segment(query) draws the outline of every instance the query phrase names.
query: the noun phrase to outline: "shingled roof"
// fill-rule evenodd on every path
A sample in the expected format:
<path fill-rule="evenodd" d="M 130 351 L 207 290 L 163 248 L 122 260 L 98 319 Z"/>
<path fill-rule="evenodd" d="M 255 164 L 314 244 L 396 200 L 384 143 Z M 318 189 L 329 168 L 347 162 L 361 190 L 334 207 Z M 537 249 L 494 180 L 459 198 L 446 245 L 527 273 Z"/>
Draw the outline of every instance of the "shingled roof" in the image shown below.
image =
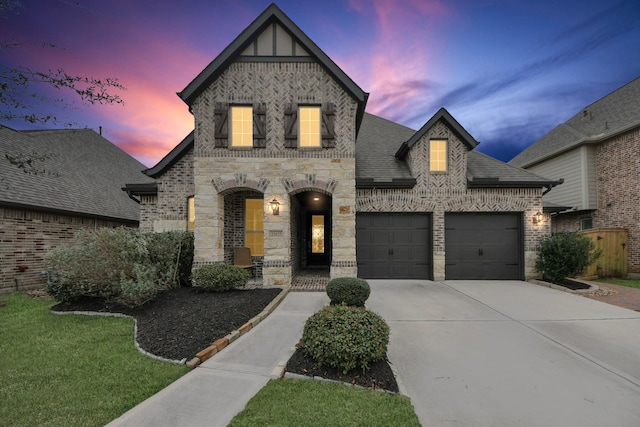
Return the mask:
<path fill-rule="evenodd" d="M 636 127 L 640 126 L 640 77 L 629 83 L 581 110 L 566 122 L 553 129 L 514 158 L 508 163 L 521 167 L 529 167 L 546 159 L 584 144 L 594 144 Z"/>
<path fill-rule="evenodd" d="M 356 184 L 358 188 L 409 188 L 414 186 L 416 181 L 404 159 L 408 150 L 439 120 L 445 120 L 464 141 L 470 151 L 467 160 L 468 187 L 540 187 L 560 184 L 559 181 L 553 181 L 528 171 L 500 161 L 474 150 L 477 143 L 446 110 L 441 109 L 418 131 L 395 123 L 368 113 L 365 114 L 356 144 Z"/>
<path fill-rule="evenodd" d="M 131 222 L 139 222 L 139 205 L 121 190 L 127 182 L 153 183 L 155 181 L 141 172 L 145 166 L 91 129 L 20 131 L 0 126 L 0 144 L 3 155 L 0 159 L 0 206 L 24 208 Z M 13 158 L 32 159 L 32 171 L 28 173 L 8 160 L 4 154 Z"/>

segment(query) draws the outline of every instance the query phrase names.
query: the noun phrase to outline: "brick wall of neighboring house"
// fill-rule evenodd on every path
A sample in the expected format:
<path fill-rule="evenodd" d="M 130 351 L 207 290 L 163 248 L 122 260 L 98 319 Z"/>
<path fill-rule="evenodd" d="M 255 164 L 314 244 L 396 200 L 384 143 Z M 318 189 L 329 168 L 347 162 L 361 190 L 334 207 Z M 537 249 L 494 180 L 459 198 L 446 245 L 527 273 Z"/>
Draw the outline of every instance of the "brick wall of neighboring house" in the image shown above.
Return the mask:
<path fill-rule="evenodd" d="M 0 292 L 9 292 L 17 289 L 22 290 L 43 287 L 46 283 L 46 277 L 40 273 L 46 270 L 44 258 L 48 251 L 58 246 L 72 243 L 76 232 L 83 228 L 116 227 L 124 224 L 117 222 L 100 220 L 88 218 L 18 209 L 0 208 Z M 18 265 L 23 265 L 27 267 L 25 271 L 19 271 Z"/>
<path fill-rule="evenodd" d="M 596 149 L 596 168 L 598 175 L 598 207 L 593 216 L 593 227 L 598 228 L 626 228 L 628 232 L 629 273 L 640 274 L 640 143 L 640 126 L 634 129 L 607 140 L 599 144 Z"/>
<path fill-rule="evenodd" d="M 535 213 L 542 210 L 541 196 L 543 188 L 489 188 L 467 189 L 466 173 L 467 150 L 457 136 L 443 122 L 438 122 L 421 140 L 412 147 L 407 159 L 417 182 L 413 189 L 397 190 L 357 189 L 357 212 L 377 212 L 382 206 L 386 212 L 423 212 L 432 214 L 434 279 L 443 281 L 445 272 L 445 212 L 518 212 L 523 214 L 524 238 L 525 278 L 532 278 L 538 275 L 535 269 L 535 259 L 540 241 L 550 230 L 550 222 L 548 216 L 539 224 L 533 224 L 531 220 Z M 429 155 L 428 142 L 430 138 L 444 138 L 449 141 L 448 158 L 449 169 L 447 173 L 433 173 L 429 171 Z"/>

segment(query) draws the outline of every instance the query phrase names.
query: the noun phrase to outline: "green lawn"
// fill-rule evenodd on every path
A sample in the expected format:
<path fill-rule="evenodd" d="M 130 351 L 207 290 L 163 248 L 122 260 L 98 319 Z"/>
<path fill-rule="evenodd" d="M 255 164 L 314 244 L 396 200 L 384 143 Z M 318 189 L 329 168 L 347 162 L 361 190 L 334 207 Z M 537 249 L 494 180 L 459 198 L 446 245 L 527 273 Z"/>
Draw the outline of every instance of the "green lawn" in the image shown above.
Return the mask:
<path fill-rule="evenodd" d="M 0 426 L 102 426 L 185 374 L 189 368 L 157 361 L 142 355 L 133 346 L 133 319 L 95 316 L 52 314 L 49 310 L 53 300 L 36 300 L 22 293 L 0 295 L 8 304 L 0 309 Z M 332 383 L 284 379 L 270 381 L 248 404 L 245 410 L 235 417 L 230 426 L 270 425 L 275 426 L 354 426 L 387 425 L 420 426 L 410 401 L 402 396 Z"/>
<path fill-rule="evenodd" d="M 636 279 L 633 280 L 629 279 L 624 279 L 611 278 L 607 279 L 597 279 L 598 282 L 602 283 L 606 283 L 618 285 L 635 288 L 639 288 L 640 290 L 640 280 Z"/>
<path fill-rule="evenodd" d="M 272 380 L 254 397 L 249 401 L 245 409 L 232 420 L 228 427 L 255 426 L 332 426 L 420 426 L 419 422 L 409 399 L 402 396 L 339 384 L 315 381 L 282 379 Z"/>
<path fill-rule="evenodd" d="M 102 426 L 177 379 L 188 371 L 187 367 L 160 362 L 144 356 L 135 349 L 133 339 L 133 319 L 76 315 L 56 315 L 48 312 L 53 300 L 35 300 L 21 293 L 0 296 L 8 304 L 0 309 L 0 426 Z"/>

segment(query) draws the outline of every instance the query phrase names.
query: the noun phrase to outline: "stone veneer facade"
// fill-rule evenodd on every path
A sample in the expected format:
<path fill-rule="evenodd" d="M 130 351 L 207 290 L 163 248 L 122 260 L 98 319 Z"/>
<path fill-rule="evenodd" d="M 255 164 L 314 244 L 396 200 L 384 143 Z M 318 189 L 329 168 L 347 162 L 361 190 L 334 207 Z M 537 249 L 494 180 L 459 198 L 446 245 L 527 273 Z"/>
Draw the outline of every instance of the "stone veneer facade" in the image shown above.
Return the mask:
<path fill-rule="evenodd" d="M 45 255 L 52 249 L 59 246 L 73 244 L 75 233 L 82 229 L 94 229 L 102 227 L 113 227 L 133 224 L 77 216 L 43 212 L 23 209 L 0 208 L 0 292 L 40 288 L 45 287 L 48 277 L 41 272 L 46 271 Z M 19 264 L 27 267 L 25 271 L 20 271 Z"/>
<path fill-rule="evenodd" d="M 194 268 L 207 263 L 224 262 L 229 251 L 225 244 L 225 199 L 240 191 L 254 191 L 262 194 L 265 208 L 265 249 L 262 268 L 264 285 L 290 284 L 296 261 L 298 242 L 293 242 L 295 219 L 291 214 L 293 195 L 305 191 L 316 191 L 330 195 L 332 199 L 332 254 L 331 277 L 356 276 L 355 231 L 355 128 L 357 103 L 317 63 L 255 62 L 237 62 L 230 65 L 193 103 L 192 109 L 195 121 L 194 175 L 195 203 L 195 243 Z M 215 103 L 240 104 L 266 103 L 266 148 L 215 148 Z M 336 140 L 334 148 L 285 148 L 284 128 L 285 108 L 286 103 L 321 105 L 331 102 L 335 107 L 335 128 Z M 268 202 L 275 198 L 280 202 L 280 215 L 274 216 L 268 210 Z"/>
<path fill-rule="evenodd" d="M 433 258 L 434 280 L 445 280 L 445 213 L 450 212 L 517 212 L 523 214 L 524 254 L 524 273 L 526 280 L 538 276 L 535 266 L 535 260 L 540 242 L 544 235 L 548 234 L 550 225 L 547 215 L 541 224 L 533 224 L 532 218 L 536 212 L 542 212 L 541 188 L 467 188 L 467 160 L 468 150 L 456 135 L 440 120 L 411 149 L 407 158 L 412 174 L 418 179 L 415 188 L 402 190 L 394 189 L 361 189 L 357 191 L 356 208 L 357 212 L 378 212 L 382 206 L 384 212 L 420 212 L 431 213 L 433 232 Z M 448 173 L 431 173 L 429 169 L 429 139 L 446 139 L 448 143 Z"/>
<path fill-rule="evenodd" d="M 597 199 L 597 210 L 562 214 L 553 217 L 553 232 L 581 230 L 581 219 L 591 218 L 593 228 L 626 228 L 628 233 L 628 254 L 629 275 L 640 276 L 640 206 L 638 199 L 640 192 L 640 157 L 638 150 L 640 143 L 640 128 L 636 128 L 597 144 L 596 150 Z"/>

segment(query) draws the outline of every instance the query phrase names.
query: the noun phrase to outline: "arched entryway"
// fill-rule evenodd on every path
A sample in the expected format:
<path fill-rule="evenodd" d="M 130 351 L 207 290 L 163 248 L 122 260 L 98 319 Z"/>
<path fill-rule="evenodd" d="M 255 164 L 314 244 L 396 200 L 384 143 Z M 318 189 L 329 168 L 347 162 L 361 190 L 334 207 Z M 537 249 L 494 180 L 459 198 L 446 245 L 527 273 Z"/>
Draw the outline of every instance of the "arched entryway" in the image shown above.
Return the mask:
<path fill-rule="evenodd" d="M 303 270 L 312 269 L 324 269 L 328 270 L 331 264 L 332 252 L 332 197 L 328 194 L 315 190 L 299 192 L 290 196 L 291 204 L 291 241 L 292 273 L 295 274 Z"/>
<path fill-rule="evenodd" d="M 234 264 L 236 248 L 243 247 L 250 247 L 254 268 L 253 274 L 257 278 L 262 278 L 262 268 L 264 261 L 264 196 L 261 192 L 248 188 L 236 188 L 224 192 L 224 262 L 228 264 Z"/>

